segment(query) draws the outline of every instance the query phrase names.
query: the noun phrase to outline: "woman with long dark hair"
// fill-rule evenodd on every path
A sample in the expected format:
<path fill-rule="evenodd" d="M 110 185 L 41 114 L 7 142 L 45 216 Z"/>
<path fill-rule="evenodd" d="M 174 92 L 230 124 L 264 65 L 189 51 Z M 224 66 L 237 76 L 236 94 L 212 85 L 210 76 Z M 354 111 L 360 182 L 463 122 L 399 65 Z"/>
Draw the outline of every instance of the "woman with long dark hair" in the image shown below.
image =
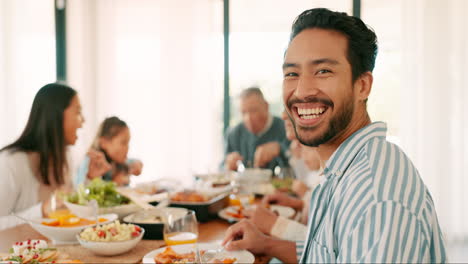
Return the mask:
<path fill-rule="evenodd" d="M 39 90 L 34 99 L 28 121 L 24 130 L 18 139 L 0 150 L 0 181 L 3 187 L 0 196 L 2 203 L 0 207 L 0 229 L 9 227 L 19 224 L 18 219 L 10 214 L 18 214 L 26 217 L 39 216 L 44 212 L 45 206 L 51 197 L 52 193 L 57 189 L 71 187 L 72 183 L 66 154 L 67 146 L 75 144 L 77 137 L 77 129 L 82 127 L 83 119 L 80 102 L 76 90 L 64 84 L 52 83 L 46 85 Z"/>

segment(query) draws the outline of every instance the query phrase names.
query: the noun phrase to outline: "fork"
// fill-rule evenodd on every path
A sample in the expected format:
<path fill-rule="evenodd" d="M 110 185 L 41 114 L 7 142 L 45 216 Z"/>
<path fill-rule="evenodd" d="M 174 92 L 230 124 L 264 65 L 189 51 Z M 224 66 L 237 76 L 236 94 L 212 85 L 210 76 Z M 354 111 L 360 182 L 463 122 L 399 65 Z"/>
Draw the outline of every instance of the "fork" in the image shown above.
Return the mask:
<path fill-rule="evenodd" d="M 229 245 L 232 240 L 230 240 L 222 247 L 217 249 L 213 249 L 207 250 L 205 251 L 201 258 L 201 263 L 210 263 L 210 261 L 211 261 L 222 256 L 226 251 L 226 247 Z"/>

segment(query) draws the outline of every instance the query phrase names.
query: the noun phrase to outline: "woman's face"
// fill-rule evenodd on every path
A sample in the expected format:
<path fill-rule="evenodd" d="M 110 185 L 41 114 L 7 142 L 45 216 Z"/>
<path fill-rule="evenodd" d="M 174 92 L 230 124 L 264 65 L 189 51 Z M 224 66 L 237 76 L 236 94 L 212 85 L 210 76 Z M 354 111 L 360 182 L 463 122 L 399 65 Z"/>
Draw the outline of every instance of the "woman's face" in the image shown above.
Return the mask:
<path fill-rule="evenodd" d="M 81 111 L 81 105 L 79 99 L 76 94 L 72 99 L 68 107 L 64 110 L 63 117 L 64 136 L 66 145 L 74 145 L 77 139 L 77 132 L 78 128 L 81 128 L 84 122 L 84 118 Z"/>
<path fill-rule="evenodd" d="M 114 161 L 118 163 L 125 163 L 127 159 L 128 149 L 129 151 L 130 133 L 128 127 L 126 127 L 121 129 L 119 133 L 110 139 L 104 138 L 104 137 L 100 139 L 101 144 L 101 148 L 106 151 L 107 155 Z"/>

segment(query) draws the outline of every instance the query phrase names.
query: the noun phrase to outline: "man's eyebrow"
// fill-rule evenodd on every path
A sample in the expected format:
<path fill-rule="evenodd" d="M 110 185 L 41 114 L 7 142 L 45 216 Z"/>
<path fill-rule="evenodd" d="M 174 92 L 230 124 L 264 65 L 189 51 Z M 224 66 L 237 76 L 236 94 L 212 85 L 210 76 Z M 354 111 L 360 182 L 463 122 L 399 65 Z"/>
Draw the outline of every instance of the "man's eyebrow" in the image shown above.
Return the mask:
<path fill-rule="evenodd" d="M 339 63 L 339 61 L 329 58 L 322 58 L 318 59 L 312 60 L 309 62 L 309 64 L 314 66 L 322 64 L 338 65 Z M 295 63 L 291 63 L 285 62 L 284 64 L 283 62 L 282 68 L 283 70 L 290 67 L 299 67 L 299 64 Z"/>
<path fill-rule="evenodd" d="M 283 63 L 282 68 L 283 70 L 290 67 L 298 67 L 298 64 L 294 63 L 285 63 L 287 62 Z"/>
<path fill-rule="evenodd" d="M 313 65 L 326 64 L 336 65 L 340 63 L 336 60 L 329 58 L 321 58 L 319 59 L 313 60 L 308 63 Z"/>

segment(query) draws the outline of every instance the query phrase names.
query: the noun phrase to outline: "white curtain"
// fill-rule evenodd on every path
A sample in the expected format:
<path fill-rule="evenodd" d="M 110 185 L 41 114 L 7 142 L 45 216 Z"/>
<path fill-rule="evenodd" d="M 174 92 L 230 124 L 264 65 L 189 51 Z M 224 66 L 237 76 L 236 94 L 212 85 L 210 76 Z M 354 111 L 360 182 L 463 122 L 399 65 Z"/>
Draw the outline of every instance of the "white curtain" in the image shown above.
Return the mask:
<path fill-rule="evenodd" d="M 130 0 L 69 0 L 67 12 L 68 62 L 69 83 L 79 90 L 86 120 L 77 146 L 74 150 L 74 160 L 80 161 L 90 144 L 99 124 L 106 116 L 117 115 L 129 124 L 132 136 L 129 156 L 141 159 L 144 163 L 143 175 L 132 179 L 137 182 L 167 177 L 179 179 L 187 185 L 191 184 L 192 174 L 217 170 L 222 157 L 223 58 L 222 27 L 222 1 L 208 0 L 141 0 L 137 2 Z"/>
<path fill-rule="evenodd" d="M 39 88 L 46 84 L 56 80 L 55 73 L 56 66 L 55 47 L 54 4 L 53 0 L 20 0 L 10 1 L 0 0 L 0 148 L 16 140 L 26 124 L 34 96 Z"/>
<path fill-rule="evenodd" d="M 448 239 L 461 239 L 468 236 L 468 138 L 468 89 L 468 17 L 468 1 L 462 0 L 441 1 L 437 0 L 415 0 L 411 1 L 403 1 L 403 53 L 402 110 L 401 141 L 404 148 L 409 154 L 419 170 L 435 201 L 440 223 Z"/>

